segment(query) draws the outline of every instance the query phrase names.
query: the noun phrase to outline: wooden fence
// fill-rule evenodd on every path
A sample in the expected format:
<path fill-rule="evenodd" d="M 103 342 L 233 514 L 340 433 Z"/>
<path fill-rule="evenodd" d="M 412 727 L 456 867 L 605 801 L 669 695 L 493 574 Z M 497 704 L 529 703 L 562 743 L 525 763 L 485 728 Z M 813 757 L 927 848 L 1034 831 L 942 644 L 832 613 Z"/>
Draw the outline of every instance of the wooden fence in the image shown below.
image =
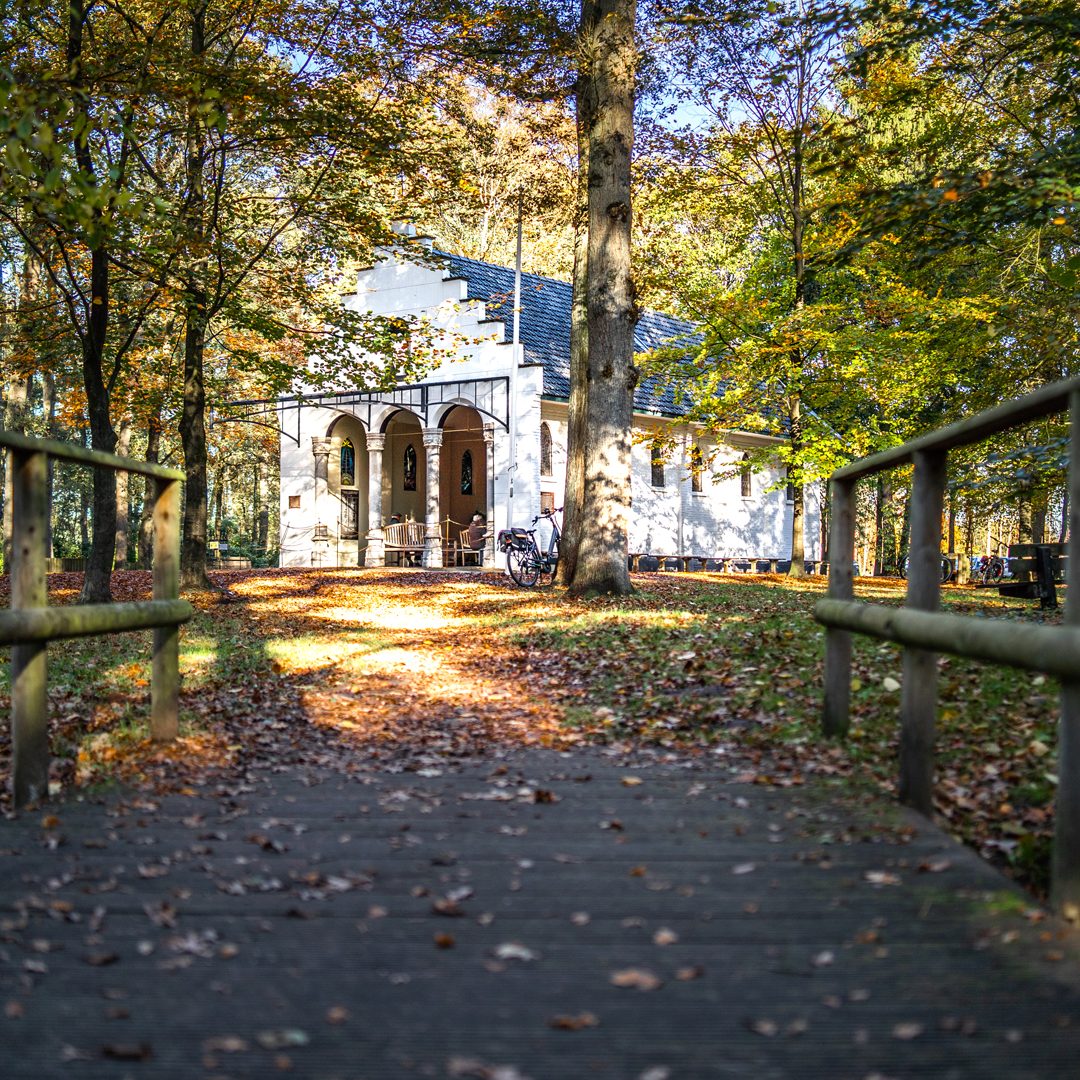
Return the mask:
<path fill-rule="evenodd" d="M 1080 528 L 1080 377 L 1059 382 L 886 451 L 839 468 L 829 480 L 832 514 L 828 549 L 833 557 L 827 597 L 814 608 L 814 617 L 827 626 L 825 652 L 825 699 L 822 725 L 826 735 L 846 735 L 850 718 L 851 668 L 851 631 L 904 645 L 900 748 L 900 800 L 929 817 L 933 810 L 934 733 L 937 710 L 937 651 L 979 659 L 1055 676 L 1062 683 L 1062 715 L 1058 730 L 1052 902 L 1069 921 L 1080 921 L 1080 589 L 1067 591 L 1064 626 L 1029 625 L 1007 620 L 944 615 L 940 610 L 942 517 L 948 451 L 1067 410 L 1070 418 L 1069 483 L 1069 542 Z M 906 606 L 900 609 L 855 602 L 850 558 L 840 557 L 854 551 L 854 488 L 862 478 L 905 464 L 915 464 Z"/>
<path fill-rule="evenodd" d="M 1062 685 L 1052 886 L 1052 902 L 1069 921 L 1080 921 L 1080 589 L 1068 588 L 1063 626 L 1042 626 L 940 613 L 940 548 L 948 450 L 982 441 L 1033 420 L 1069 411 L 1071 435 L 1068 480 L 1070 506 L 1069 543 L 1080 528 L 1080 377 L 1049 386 L 889 450 L 840 468 L 830 478 L 831 517 L 829 598 L 818 603 L 814 615 L 827 629 L 823 729 L 828 736 L 846 735 L 850 722 L 851 630 L 903 645 L 899 790 L 901 800 L 928 817 L 932 812 L 935 726 L 937 709 L 937 652 L 944 652 L 1053 675 Z M 840 556 L 854 551 L 854 488 L 859 479 L 905 464 L 914 464 L 909 571 L 905 609 L 854 602 L 851 560 Z"/>
<path fill-rule="evenodd" d="M 189 602 L 179 599 L 180 486 L 186 475 L 181 471 L 53 441 L 33 438 L 9 432 L 0 432 L 0 445 L 8 450 L 12 482 L 11 610 L 0 612 L 0 645 L 11 645 L 12 745 L 12 787 L 16 807 L 39 801 L 48 796 L 49 745 L 48 740 L 46 652 L 50 640 L 154 628 L 151 691 L 151 736 L 158 741 L 175 739 L 178 727 L 179 657 L 178 627 L 194 614 Z M 141 474 L 153 479 L 153 599 L 146 602 L 78 605 L 48 608 L 46 591 L 47 463 L 50 457 L 97 469 L 103 468 Z"/>

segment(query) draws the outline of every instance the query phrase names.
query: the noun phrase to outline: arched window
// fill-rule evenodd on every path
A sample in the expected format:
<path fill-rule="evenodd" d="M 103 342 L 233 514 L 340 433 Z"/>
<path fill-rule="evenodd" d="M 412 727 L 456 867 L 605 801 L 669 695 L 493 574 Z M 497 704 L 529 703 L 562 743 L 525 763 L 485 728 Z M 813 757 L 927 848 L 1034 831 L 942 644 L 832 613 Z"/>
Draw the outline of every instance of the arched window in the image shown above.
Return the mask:
<path fill-rule="evenodd" d="M 652 477 L 651 482 L 653 487 L 660 488 L 665 487 L 664 460 L 662 446 L 658 441 L 651 444 L 651 465 Z"/>
<path fill-rule="evenodd" d="M 461 471 L 460 490 L 462 495 L 469 495 L 473 494 L 473 463 L 471 451 L 466 449 L 462 455 L 461 464 Z"/>
<path fill-rule="evenodd" d="M 405 449 L 403 459 L 403 490 L 408 491 L 413 491 L 417 490 L 417 456 L 414 446 L 410 442 Z"/>
<path fill-rule="evenodd" d="M 540 467 L 541 475 L 546 476 L 552 476 L 552 439 L 550 429 L 547 423 L 542 423 L 540 430 Z"/>
<path fill-rule="evenodd" d="M 740 466 L 741 496 L 744 498 L 750 498 L 752 494 L 751 470 L 749 462 L 749 454 L 744 454 Z"/>
<path fill-rule="evenodd" d="M 340 453 L 340 483 L 342 487 L 350 487 L 355 485 L 355 456 L 354 447 L 350 439 L 346 438 L 342 441 Z"/>
<path fill-rule="evenodd" d="M 702 492 L 703 488 L 702 476 L 704 468 L 703 454 L 699 446 L 696 444 L 691 448 L 690 457 L 690 467 L 692 491 L 698 493 Z"/>

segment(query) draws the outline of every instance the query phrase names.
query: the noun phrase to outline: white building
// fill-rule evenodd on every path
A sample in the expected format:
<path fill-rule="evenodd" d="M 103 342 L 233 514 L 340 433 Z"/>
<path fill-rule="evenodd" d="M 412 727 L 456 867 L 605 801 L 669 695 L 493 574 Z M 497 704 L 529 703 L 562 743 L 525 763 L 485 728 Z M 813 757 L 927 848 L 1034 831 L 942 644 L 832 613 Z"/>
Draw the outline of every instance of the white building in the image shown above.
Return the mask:
<path fill-rule="evenodd" d="M 358 275 L 355 291 L 343 301 L 352 309 L 383 315 L 422 316 L 454 336 L 457 359 L 443 364 L 422 382 L 383 393 L 349 391 L 304 395 L 278 401 L 281 424 L 281 566 L 384 564 L 383 526 L 394 517 L 425 523 L 423 566 L 440 567 L 454 561 L 453 543 L 478 509 L 494 531 L 528 523 L 542 509 L 561 506 L 565 470 L 569 358 L 570 284 L 533 275 L 522 274 L 519 344 L 513 344 L 514 270 L 433 251 L 428 240 L 413 239 Z M 727 433 L 719 444 L 687 425 L 678 430 L 675 452 L 660 456 L 648 438 L 681 414 L 673 394 L 644 379 L 635 392 L 635 442 L 632 466 L 631 553 L 784 559 L 789 557 L 792 504 L 782 482 L 781 465 L 762 472 L 739 466 L 747 449 L 778 444 L 780 439 L 740 432 Z M 646 311 L 635 332 L 638 350 L 649 349 L 687 332 L 684 322 Z M 807 558 L 818 559 L 819 509 L 814 491 L 807 489 Z M 722 462 L 731 465 L 730 477 L 713 480 Z M 694 469 L 699 452 L 712 467 Z M 484 563 L 494 564 L 493 547 Z"/>

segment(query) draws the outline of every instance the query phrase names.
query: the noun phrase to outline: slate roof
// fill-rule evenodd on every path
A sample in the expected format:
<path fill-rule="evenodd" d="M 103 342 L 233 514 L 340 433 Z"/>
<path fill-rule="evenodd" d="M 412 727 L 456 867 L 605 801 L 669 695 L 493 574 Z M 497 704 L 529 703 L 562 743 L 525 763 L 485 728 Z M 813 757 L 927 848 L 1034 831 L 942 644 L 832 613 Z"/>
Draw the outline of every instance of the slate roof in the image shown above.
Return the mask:
<path fill-rule="evenodd" d="M 543 394 L 548 397 L 565 400 L 569 397 L 569 346 L 572 288 L 570 283 L 522 272 L 521 290 L 520 335 L 527 361 L 543 365 Z M 488 318 L 505 320 L 505 342 L 512 342 L 513 325 L 514 270 L 435 250 L 434 254 L 447 265 L 450 278 L 461 278 L 467 281 L 467 299 L 485 301 Z M 635 351 L 642 352 L 681 341 L 692 347 L 697 341 L 691 325 L 683 320 L 650 311 L 642 313 L 635 330 Z M 653 376 L 642 380 L 635 389 L 634 411 L 673 416 L 683 415 L 688 411 L 673 386 Z"/>

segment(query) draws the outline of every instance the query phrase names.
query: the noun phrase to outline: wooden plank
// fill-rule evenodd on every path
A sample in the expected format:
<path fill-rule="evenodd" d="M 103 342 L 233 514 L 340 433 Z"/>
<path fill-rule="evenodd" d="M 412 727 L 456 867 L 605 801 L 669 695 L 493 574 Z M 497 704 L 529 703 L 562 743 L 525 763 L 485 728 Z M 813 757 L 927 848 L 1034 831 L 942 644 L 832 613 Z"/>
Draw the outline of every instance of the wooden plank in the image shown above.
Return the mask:
<path fill-rule="evenodd" d="M 10 431 L 0 431 L 0 446 L 25 452 L 42 452 L 53 458 L 93 467 L 103 467 L 162 479 L 185 480 L 184 471 L 134 459 L 110 454 L 59 441 L 35 438 Z"/>
<path fill-rule="evenodd" d="M 48 615 L 46 577 L 46 542 L 48 523 L 47 486 L 47 456 L 41 451 L 29 451 L 20 447 L 12 450 L 9 459 L 13 475 L 13 488 L 11 605 L 14 610 L 0 613 L 4 621 L 21 620 L 34 614 L 21 609 L 36 608 Z M 11 666 L 12 698 L 12 788 L 15 805 L 20 807 L 46 799 L 48 794 L 49 753 L 47 711 L 47 644 L 41 638 L 31 641 L 23 638 L 12 649 Z"/>
<path fill-rule="evenodd" d="M 1055 827 L 1053 857 L 1052 900 L 1058 911 L 1072 923 L 1080 923 L 1080 679 L 1076 674 L 1080 669 L 1079 663 L 1063 683 L 1061 713 L 1058 732 L 1058 783 L 1055 807 Z M 1070 401 L 1070 446 L 1068 490 L 1070 500 L 1068 537 L 1070 553 L 1080 530 L 1080 389 L 1072 393 Z M 1073 585 L 1066 592 L 1064 623 L 1069 633 L 1080 633 L 1080 590 Z"/>
<path fill-rule="evenodd" d="M 187 602 L 178 599 L 180 574 L 180 481 L 157 479 L 155 483 L 155 499 L 153 509 L 154 546 L 153 551 L 153 602 L 157 604 L 183 604 Z M 176 738 L 178 731 L 178 707 L 180 683 L 179 668 L 179 626 L 175 623 L 155 627 L 153 639 L 150 732 L 154 741 L 168 741 Z"/>
<path fill-rule="evenodd" d="M 1062 412 L 1069 408 L 1070 395 L 1080 388 L 1080 377 L 1073 377 L 1041 388 L 1016 400 L 1005 403 L 912 440 L 898 447 L 861 459 L 839 469 L 833 474 L 833 479 L 857 480 L 882 470 L 912 463 L 920 452 L 941 452 L 978 442 L 1027 422 Z"/>
<path fill-rule="evenodd" d="M 854 551 L 854 481 L 834 480 L 830 481 L 830 527 L 829 548 L 830 568 L 828 593 L 834 602 L 850 602 L 854 594 L 852 558 Z M 850 723 L 851 635 L 845 628 L 830 627 L 826 635 L 826 647 L 822 728 L 827 737 L 846 736 Z"/>
<path fill-rule="evenodd" d="M 937 656 L 934 651 L 908 646 L 904 651 L 902 669 L 899 795 L 902 802 L 929 817 L 932 813 L 933 789 L 933 763 L 937 702 Z M 932 611 L 938 608 L 940 593 L 940 564 L 941 522 L 944 503 L 947 457 L 943 450 L 918 450 L 914 455 L 915 469 L 911 501 L 911 537 L 909 571 L 906 606 L 915 610 Z"/>
<path fill-rule="evenodd" d="M 177 599 L 169 601 L 153 601 L 76 605 L 49 608 L 44 606 L 26 610 L 0 611 L 0 645 L 41 643 L 52 640 L 176 625 L 188 621 L 194 610 L 186 600 Z"/>

